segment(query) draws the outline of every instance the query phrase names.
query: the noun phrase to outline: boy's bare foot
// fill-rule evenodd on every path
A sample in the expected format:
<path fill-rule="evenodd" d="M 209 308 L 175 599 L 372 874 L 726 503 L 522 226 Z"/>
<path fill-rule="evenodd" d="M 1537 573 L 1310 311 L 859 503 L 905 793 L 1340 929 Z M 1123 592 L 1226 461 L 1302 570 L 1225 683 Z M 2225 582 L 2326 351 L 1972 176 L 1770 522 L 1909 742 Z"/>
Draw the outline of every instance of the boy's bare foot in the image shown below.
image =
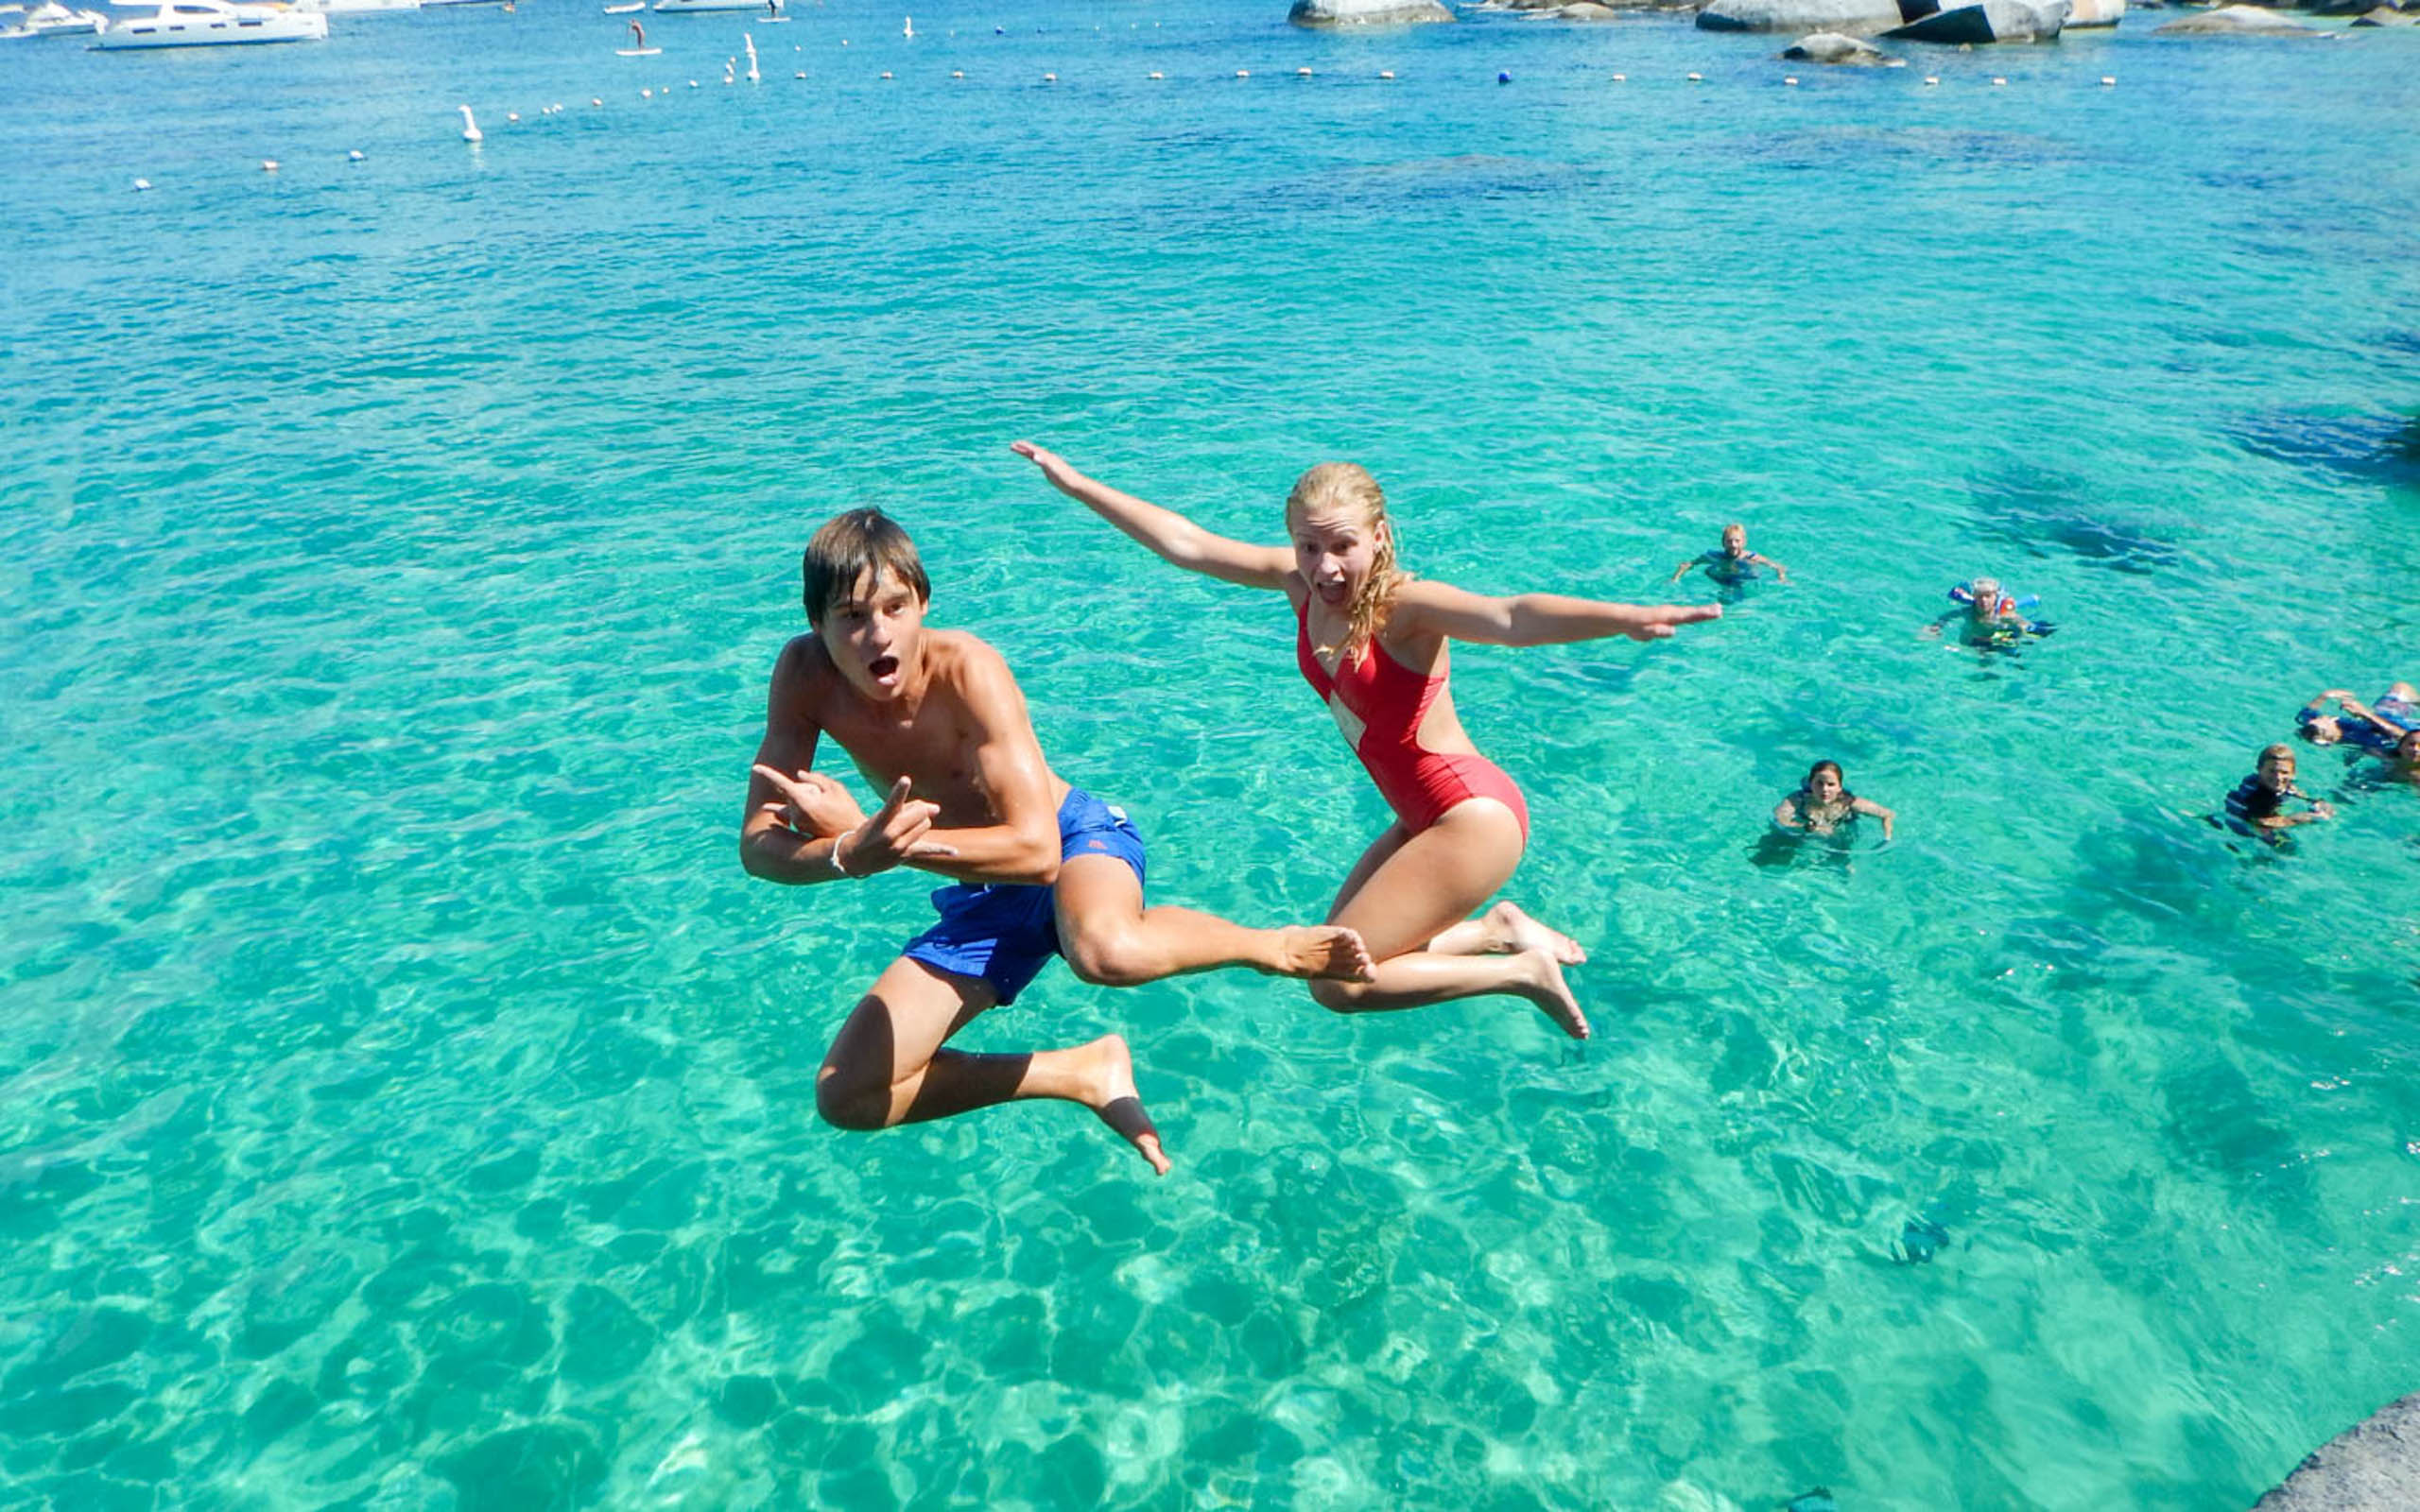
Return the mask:
<path fill-rule="evenodd" d="M 1590 1026 L 1564 980 L 1561 966 L 1552 953 L 1543 948 L 1520 952 L 1516 959 L 1527 968 L 1521 983 L 1513 988 L 1539 1007 L 1571 1038 L 1583 1040 L 1590 1038 Z"/>
<path fill-rule="evenodd" d="M 1081 1048 L 1095 1061 L 1087 1102 L 1105 1124 L 1130 1143 L 1158 1174 L 1165 1175 L 1171 1167 L 1159 1136 L 1139 1097 L 1132 1074 L 1131 1052 L 1122 1038 L 1113 1033 Z"/>
<path fill-rule="evenodd" d="M 1588 958 L 1585 950 L 1573 939 L 1544 925 L 1509 901 L 1500 901 L 1488 911 L 1484 921 L 1492 933 L 1509 942 L 1508 954 L 1541 949 L 1564 965 L 1584 964 Z"/>
<path fill-rule="evenodd" d="M 1279 931 L 1279 963 L 1270 969 L 1276 974 L 1293 978 L 1368 981 L 1374 976 L 1374 965 L 1357 931 L 1331 925 L 1288 927 Z"/>

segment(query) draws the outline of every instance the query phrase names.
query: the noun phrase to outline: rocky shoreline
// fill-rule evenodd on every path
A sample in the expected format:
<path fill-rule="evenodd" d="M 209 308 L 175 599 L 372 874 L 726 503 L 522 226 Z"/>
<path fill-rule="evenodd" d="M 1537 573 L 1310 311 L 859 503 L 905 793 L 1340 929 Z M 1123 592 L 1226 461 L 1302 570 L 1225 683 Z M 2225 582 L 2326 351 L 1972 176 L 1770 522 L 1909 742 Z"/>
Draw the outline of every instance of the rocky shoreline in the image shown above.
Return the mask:
<path fill-rule="evenodd" d="M 1701 29 L 1797 34 L 1805 50 L 1788 56 L 1851 65 L 1887 60 L 1872 48 L 1841 48 L 1821 38 L 1886 39 L 1950 46 L 2053 41 L 2066 30 L 2118 26 L 2128 9 L 2169 9 L 2169 0 L 1483 0 L 1466 9 L 1476 12 L 1518 12 L 1542 19 L 1597 23 L 1637 12 L 1692 13 Z M 2420 26 L 2420 0 L 2312 0 L 2291 7 L 2254 4 L 2176 7 L 2183 13 L 2155 29 L 2154 35 L 2315 36 L 2320 31 L 2294 16 L 2356 17 L 2355 26 Z M 1300 26 L 1331 27 L 1450 23 L 1459 17 L 1443 0 L 1294 0 L 1288 19 Z"/>

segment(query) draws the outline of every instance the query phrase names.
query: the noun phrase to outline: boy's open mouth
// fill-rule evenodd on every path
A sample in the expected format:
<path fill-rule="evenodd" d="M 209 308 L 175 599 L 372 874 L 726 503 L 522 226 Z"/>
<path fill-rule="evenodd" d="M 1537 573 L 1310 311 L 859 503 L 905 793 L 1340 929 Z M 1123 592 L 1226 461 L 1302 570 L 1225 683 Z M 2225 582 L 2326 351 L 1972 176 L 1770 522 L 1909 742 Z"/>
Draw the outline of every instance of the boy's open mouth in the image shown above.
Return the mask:
<path fill-rule="evenodd" d="M 900 665 L 899 660 L 895 655 L 884 654 L 873 659 L 867 664 L 870 675 L 877 680 L 886 680 L 897 673 Z"/>

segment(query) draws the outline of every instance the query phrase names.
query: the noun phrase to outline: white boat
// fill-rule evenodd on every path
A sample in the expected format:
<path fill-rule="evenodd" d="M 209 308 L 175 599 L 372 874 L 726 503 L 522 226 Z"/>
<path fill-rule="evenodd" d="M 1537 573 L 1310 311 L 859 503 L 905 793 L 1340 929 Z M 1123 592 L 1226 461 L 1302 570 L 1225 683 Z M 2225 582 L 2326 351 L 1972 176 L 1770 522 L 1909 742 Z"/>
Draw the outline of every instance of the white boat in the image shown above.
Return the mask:
<path fill-rule="evenodd" d="M 42 36 L 99 33 L 107 25 L 107 18 L 95 11 L 72 9 L 56 0 L 45 0 L 25 14 L 24 20 L 15 26 L 0 32 L 0 37 L 20 40 Z"/>
<path fill-rule="evenodd" d="M 769 0 L 657 0 L 651 9 L 658 13 L 758 12 L 779 13 L 779 4 L 769 4 Z"/>
<path fill-rule="evenodd" d="M 110 50 L 324 40 L 329 32 L 325 14 L 301 12 L 267 5 L 231 3 L 227 0 L 163 0 L 152 16 L 114 22 L 99 34 L 95 46 Z"/>

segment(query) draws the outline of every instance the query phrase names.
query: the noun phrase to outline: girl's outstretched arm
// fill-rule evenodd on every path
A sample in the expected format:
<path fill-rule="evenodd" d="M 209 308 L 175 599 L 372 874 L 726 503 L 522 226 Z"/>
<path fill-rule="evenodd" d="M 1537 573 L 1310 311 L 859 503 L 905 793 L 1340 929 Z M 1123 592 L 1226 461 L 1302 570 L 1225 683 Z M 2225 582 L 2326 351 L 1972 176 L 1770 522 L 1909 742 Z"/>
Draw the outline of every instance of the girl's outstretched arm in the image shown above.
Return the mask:
<path fill-rule="evenodd" d="M 1872 800 L 1859 798 L 1853 800 L 1852 807 L 1856 812 L 1880 819 L 1883 831 L 1883 837 L 1886 842 L 1892 839 L 1895 818 L 1895 811 Z"/>
<path fill-rule="evenodd" d="M 1669 638 L 1679 626 L 1720 618 L 1720 605 L 1646 607 L 1536 593 L 1504 597 L 1480 596 L 1433 580 L 1413 579 L 1400 588 L 1389 615 L 1390 627 L 1475 643 L 1520 646 L 1566 643 L 1621 636 L 1643 642 Z"/>
<path fill-rule="evenodd" d="M 1050 485 L 1085 506 L 1173 565 L 1242 586 L 1280 590 L 1294 570 L 1293 554 L 1288 548 L 1257 546 L 1211 534 L 1179 514 L 1117 490 L 1083 474 L 1053 453 L 1026 441 L 1011 442 L 1011 450 L 1036 463 Z"/>

